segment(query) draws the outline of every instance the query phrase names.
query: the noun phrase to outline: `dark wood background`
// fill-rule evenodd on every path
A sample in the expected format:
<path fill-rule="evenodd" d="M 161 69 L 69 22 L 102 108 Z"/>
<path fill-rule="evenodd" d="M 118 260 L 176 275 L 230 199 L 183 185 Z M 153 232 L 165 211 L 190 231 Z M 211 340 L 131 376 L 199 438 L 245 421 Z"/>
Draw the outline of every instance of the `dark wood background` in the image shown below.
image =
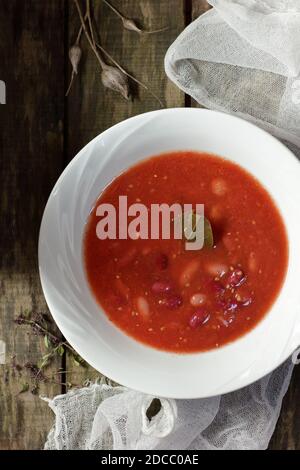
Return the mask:
<path fill-rule="evenodd" d="M 93 55 L 83 42 L 83 55 L 79 75 L 67 100 L 64 96 L 70 72 L 67 47 L 73 42 L 79 27 L 79 22 L 72 0 L 10 0 L 0 2 L 0 79 L 7 83 L 7 104 L 0 106 L 1 242 L 1 257 L 0 340 L 6 341 L 7 351 L 6 365 L 0 365 L 0 449 L 37 449 L 42 447 L 54 418 L 46 403 L 30 393 L 19 394 L 21 378 L 10 367 L 10 359 L 14 354 L 19 362 L 30 360 L 36 363 L 43 349 L 42 339 L 15 325 L 12 320 L 24 309 L 47 312 L 38 276 L 37 247 L 39 226 L 46 201 L 52 187 L 65 166 L 88 141 L 108 127 L 128 117 L 158 108 L 157 102 L 142 88 L 133 101 L 127 102 L 112 91 L 104 91 L 100 82 L 99 67 Z M 141 37 L 123 29 L 118 19 L 101 0 L 92 0 L 94 15 L 98 24 L 102 43 L 113 56 L 138 78 L 150 84 L 153 90 L 165 103 L 165 107 L 196 106 L 194 102 L 166 79 L 163 66 L 164 55 L 168 47 L 185 26 L 209 8 L 205 0 L 111 0 L 129 17 L 139 18 L 148 30 L 168 26 L 168 30 L 159 34 Z M 270 445 L 270 449 L 300 449 L 300 411 L 297 405 L 300 400 L 300 370 L 296 366 L 289 390 L 285 398 L 280 418 Z M 64 356 L 52 366 L 54 371 L 61 365 L 73 374 L 70 380 L 78 382 L 91 375 L 91 370 L 77 368 Z M 41 390 L 42 395 L 51 396 L 66 392 L 66 387 L 58 383 L 54 385 L 44 384 Z"/>

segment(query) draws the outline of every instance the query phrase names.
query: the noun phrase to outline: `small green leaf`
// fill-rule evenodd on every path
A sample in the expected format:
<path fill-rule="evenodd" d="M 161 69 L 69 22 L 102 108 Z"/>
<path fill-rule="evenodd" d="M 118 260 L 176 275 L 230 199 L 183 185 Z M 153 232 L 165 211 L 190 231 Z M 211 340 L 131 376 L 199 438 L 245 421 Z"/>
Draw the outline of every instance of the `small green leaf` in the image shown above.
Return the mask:
<path fill-rule="evenodd" d="M 206 217 L 192 211 L 188 214 L 183 214 L 183 230 L 184 238 L 188 241 L 195 241 L 195 233 L 197 225 L 203 220 L 204 226 L 204 240 L 203 247 L 212 248 L 214 244 L 214 241 L 212 229 L 210 221 Z"/>
<path fill-rule="evenodd" d="M 38 364 L 39 369 L 43 369 L 49 362 L 49 361 L 48 357 L 44 357 Z"/>
<path fill-rule="evenodd" d="M 58 354 L 61 356 L 63 356 L 64 352 L 64 348 L 61 344 L 57 349 Z"/>
<path fill-rule="evenodd" d="M 80 366 L 78 365 L 84 366 L 85 364 L 85 362 L 83 358 L 82 358 L 78 355 L 74 355 L 73 358 L 74 364 Z"/>
<path fill-rule="evenodd" d="M 46 348 L 49 349 L 50 345 L 49 337 L 46 335 L 44 337 L 44 343 Z"/>
<path fill-rule="evenodd" d="M 212 248 L 214 245 L 214 240 L 212 228 L 210 221 L 205 217 L 204 218 L 204 246 L 210 248 Z"/>
<path fill-rule="evenodd" d="M 23 383 L 21 388 L 19 392 L 20 394 L 23 393 L 27 392 L 29 389 L 29 384 L 27 383 Z"/>
<path fill-rule="evenodd" d="M 50 363 L 50 359 L 53 355 L 54 350 L 51 351 L 43 356 L 41 360 L 38 364 L 39 369 L 43 369 L 45 367 Z"/>
<path fill-rule="evenodd" d="M 26 309 L 25 311 L 24 309 L 23 316 L 23 317 L 27 319 L 28 320 L 30 319 L 32 314 L 30 310 Z"/>
<path fill-rule="evenodd" d="M 73 362 L 76 366 L 80 366 L 80 362 L 76 359 L 78 358 L 73 357 Z"/>
<path fill-rule="evenodd" d="M 200 215 L 196 214 L 195 212 L 191 211 L 191 212 L 183 214 L 183 230 L 184 238 L 188 241 L 193 241 L 195 238 L 195 233 L 196 227 L 200 220 Z"/>

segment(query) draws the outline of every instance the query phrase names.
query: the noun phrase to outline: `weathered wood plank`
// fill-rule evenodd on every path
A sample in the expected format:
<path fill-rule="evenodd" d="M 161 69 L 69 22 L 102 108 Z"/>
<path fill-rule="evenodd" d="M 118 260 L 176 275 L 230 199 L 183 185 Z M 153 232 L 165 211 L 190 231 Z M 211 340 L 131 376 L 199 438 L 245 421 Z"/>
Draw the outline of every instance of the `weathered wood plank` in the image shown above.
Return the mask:
<path fill-rule="evenodd" d="M 203 14 L 211 8 L 211 7 L 206 0 L 192 0 L 192 20 L 194 20 L 199 16 Z"/>
<path fill-rule="evenodd" d="M 143 26 L 149 30 L 167 26 L 168 30 L 162 33 L 140 37 L 137 33 L 124 30 L 120 21 L 110 9 L 100 0 L 93 1 L 95 21 L 99 26 L 99 31 L 102 44 L 110 54 L 138 79 L 148 84 L 154 93 L 162 99 L 167 107 L 184 106 L 184 96 L 167 78 L 164 72 L 163 62 L 165 53 L 168 47 L 184 27 L 184 0 L 163 0 L 156 2 L 149 0 L 142 0 L 138 2 L 131 0 L 112 0 L 113 4 L 123 12 L 127 17 L 140 19 Z M 100 80 L 100 70 L 97 62 L 91 51 L 87 49 L 85 39 L 82 43 L 84 52 L 79 76 L 75 83 L 68 100 L 68 136 L 69 146 L 68 153 L 70 160 L 79 149 L 95 136 L 105 129 L 122 120 L 134 115 L 159 108 L 157 101 L 143 89 L 138 89 L 138 96 L 133 101 L 127 102 L 115 92 L 103 89 Z M 68 382 L 81 383 L 86 377 L 95 377 L 95 372 L 90 368 L 83 370 L 73 365 L 69 360 L 66 369 L 72 371 L 72 375 L 68 376 Z M 79 26 L 78 18 L 73 3 L 69 2 L 69 19 L 70 44 L 75 40 Z"/>
<path fill-rule="evenodd" d="M 196 20 L 199 16 L 207 12 L 208 10 L 212 8 L 208 3 L 206 0 L 192 0 L 191 10 L 190 19 L 192 21 Z M 202 108 L 203 106 L 197 102 L 197 101 L 192 98 L 191 97 L 188 101 L 192 107 L 197 107 Z"/>
<path fill-rule="evenodd" d="M 275 431 L 270 442 L 269 449 L 274 450 L 300 450 L 300 411 L 298 404 L 300 401 L 300 370 L 299 365 L 295 367 L 290 385 L 286 395 L 283 401 L 281 412 Z"/>
<path fill-rule="evenodd" d="M 22 310 L 46 311 L 46 305 L 40 287 L 37 262 L 37 244 L 39 227 L 44 206 L 52 186 L 62 168 L 63 156 L 63 93 L 64 59 L 63 36 L 64 6 L 62 1 L 12 0 L 8 2 L 0 2 L 0 78 L 7 83 L 7 104 L 0 107 L 0 122 L 1 222 L 0 265 L 1 275 L 0 322 L 0 339 L 6 343 L 6 365 L 0 365 L 0 449 L 36 449 L 42 446 L 52 421 L 52 413 L 45 402 L 30 393 L 18 394 L 23 379 L 14 374 L 9 364 L 11 356 L 15 353 L 17 362 L 31 361 L 35 363 L 41 356 L 42 345 L 41 339 L 14 325 L 13 320 Z M 41 386 L 41 393 L 51 396 L 60 392 L 61 386 Z"/>

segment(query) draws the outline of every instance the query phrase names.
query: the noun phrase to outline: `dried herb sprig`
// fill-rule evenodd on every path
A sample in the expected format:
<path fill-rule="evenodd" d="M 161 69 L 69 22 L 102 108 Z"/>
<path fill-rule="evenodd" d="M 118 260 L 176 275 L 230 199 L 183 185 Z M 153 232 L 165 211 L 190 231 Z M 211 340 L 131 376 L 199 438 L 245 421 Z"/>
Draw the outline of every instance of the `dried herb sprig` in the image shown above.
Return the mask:
<path fill-rule="evenodd" d="M 80 42 L 83 30 L 83 29 L 82 25 L 81 25 L 77 35 L 77 37 L 74 44 L 70 47 L 69 52 L 69 59 L 71 63 L 72 67 L 71 77 L 70 80 L 68 88 L 65 95 L 67 97 L 69 94 L 72 87 L 75 76 L 78 74 L 78 68 L 81 58 L 82 54 L 82 50 L 80 46 Z M 87 13 L 85 16 L 85 21 L 87 17 Z"/>
<path fill-rule="evenodd" d="M 22 325 L 22 324 L 31 326 L 34 332 L 39 335 L 46 337 L 45 341 L 44 339 L 45 345 L 51 346 L 50 345 L 55 347 L 55 352 L 57 352 L 61 355 L 63 355 L 63 348 L 66 348 L 75 358 L 79 357 L 77 353 L 71 345 L 66 341 L 56 335 L 43 325 L 44 316 L 40 316 L 32 319 L 27 316 L 21 314 L 15 319 L 15 323 Z"/>
<path fill-rule="evenodd" d="M 91 30 L 89 32 L 85 23 L 84 19 L 78 0 L 74 0 L 85 35 L 99 63 L 102 70 L 101 74 L 101 78 L 102 84 L 106 87 L 114 90 L 120 93 L 125 99 L 129 100 L 129 88 L 127 76 L 123 73 L 116 67 L 108 65 L 101 56 L 97 48 L 94 38 L 92 23 L 90 15 L 89 7 L 89 3 L 87 3 L 87 11 L 89 26 Z"/>
<path fill-rule="evenodd" d="M 77 73 L 78 65 L 81 57 L 81 53 L 78 48 L 82 33 L 84 32 L 90 46 L 96 56 L 101 68 L 101 80 L 104 87 L 109 88 L 121 94 L 128 101 L 130 93 L 128 79 L 130 79 L 143 88 L 156 99 L 161 107 L 165 107 L 163 103 L 156 94 L 152 92 L 146 84 L 139 80 L 129 73 L 98 43 L 96 43 L 91 13 L 90 0 L 86 0 L 86 12 L 84 18 L 78 1 L 79 0 L 74 0 L 79 15 L 80 23 L 80 28 L 75 43 L 70 49 L 69 53 L 72 66 L 72 71 L 70 83 L 66 95 L 68 95 L 72 86 L 75 77 Z M 99 51 L 114 64 L 114 66 L 107 64 L 103 57 L 100 55 Z M 85 24 L 87 20 L 88 25 Z M 145 33 L 150 33 L 148 32 L 142 31 Z"/>
<path fill-rule="evenodd" d="M 72 69 L 71 76 L 68 88 L 65 95 L 67 97 L 69 94 L 72 87 L 75 76 L 78 74 L 78 66 L 81 58 L 82 52 L 82 51 L 79 45 L 74 44 L 70 49 L 69 52 L 69 58 L 72 65 Z"/>
<path fill-rule="evenodd" d="M 38 314 L 32 315 L 28 312 L 23 312 L 15 320 L 16 325 L 25 325 L 30 326 L 34 334 L 44 337 L 44 344 L 47 351 L 41 358 L 37 364 L 30 362 L 26 362 L 24 366 L 17 364 L 15 356 L 13 356 L 11 365 L 14 372 L 16 371 L 20 376 L 23 370 L 29 374 L 29 378 L 33 384 L 32 393 L 38 393 L 40 382 L 49 382 L 49 376 L 45 375 L 45 371 L 51 364 L 56 357 L 61 356 L 66 352 L 71 355 L 72 358 L 75 365 L 80 366 L 86 366 L 85 362 L 72 347 L 69 343 L 60 336 L 56 335 L 49 327 L 50 321 L 46 314 Z M 24 382 L 19 393 L 23 393 L 29 390 L 28 382 Z M 52 374 L 51 383 L 56 383 L 61 385 L 65 384 L 54 379 Z M 61 370 L 57 373 L 63 374 L 67 372 Z M 67 383 L 68 388 L 73 384 Z"/>
<path fill-rule="evenodd" d="M 157 100 L 161 107 L 164 107 L 164 104 L 156 94 L 150 90 L 148 86 L 144 83 L 137 79 L 132 75 L 125 70 L 101 45 L 97 43 L 97 47 L 107 56 L 112 63 L 114 63 L 117 68 L 123 73 L 128 76 L 128 77 L 139 85 L 146 90 L 152 96 Z"/>
<path fill-rule="evenodd" d="M 132 19 L 127 17 L 124 15 L 115 7 L 107 0 L 102 0 L 121 20 L 124 28 L 128 30 L 136 32 L 139 34 L 153 34 L 165 31 L 169 28 L 166 27 L 155 30 L 148 31 L 141 28 L 137 25 L 136 21 Z"/>

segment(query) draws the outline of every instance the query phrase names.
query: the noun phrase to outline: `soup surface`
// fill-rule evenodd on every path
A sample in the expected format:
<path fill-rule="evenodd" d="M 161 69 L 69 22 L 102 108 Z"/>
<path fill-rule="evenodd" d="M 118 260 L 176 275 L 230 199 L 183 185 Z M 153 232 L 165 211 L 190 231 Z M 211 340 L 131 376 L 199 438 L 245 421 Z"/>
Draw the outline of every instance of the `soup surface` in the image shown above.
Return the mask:
<path fill-rule="evenodd" d="M 124 332 L 142 342 L 160 349 L 179 352 L 195 352 L 216 348 L 236 339 L 250 330 L 258 323 L 270 308 L 282 286 L 287 268 L 288 246 L 284 224 L 272 199 L 259 182 L 241 167 L 222 158 L 203 153 L 186 151 L 169 153 L 147 159 L 132 167 L 113 180 L 100 196 L 88 219 L 84 239 L 84 260 L 88 282 L 97 301 L 103 308 L 110 320 Z M 205 246 L 200 250 L 186 250 L 185 239 L 142 239 L 138 233 L 136 239 L 113 239 L 100 240 L 95 233 L 100 218 L 95 211 L 100 203 L 109 203 L 118 208 L 120 195 L 128 197 L 128 206 L 137 202 L 146 205 L 149 210 L 152 204 L 204 204 L 205 216 L 211 224 L 214 239 L 213 246 Z"/>

